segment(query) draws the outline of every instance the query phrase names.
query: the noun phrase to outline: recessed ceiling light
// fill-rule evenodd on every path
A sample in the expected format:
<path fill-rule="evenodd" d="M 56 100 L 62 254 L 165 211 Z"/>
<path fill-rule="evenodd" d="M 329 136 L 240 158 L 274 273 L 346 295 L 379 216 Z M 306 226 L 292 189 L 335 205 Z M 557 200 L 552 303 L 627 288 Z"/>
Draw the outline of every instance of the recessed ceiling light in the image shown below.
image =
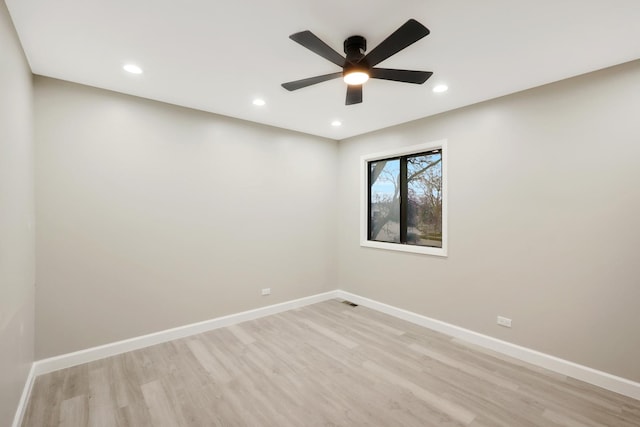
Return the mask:
<path fill-rule="evenodd" d="M 338 120 L 335 120 L 331 122 L 331 125 L 335 127 L 338 127 L 342 125 L 342 122 Z"/>
<path fill-rule="evenodd" d="M 448 86 L 444 84 L 439 84 L 432 88 L 433 92 L 438 93 L 446 92 L 448 90 Z"/>
<path fill-rule="evenodd" d="M 265 100 L 258 98 L 257 98 L 252 101 L 253 105 L 258 106 L 264 106 L 266 104 Z"/>
<path fill-rule="evenodd" d="M 124 70 L 130 73 L 135 74 L 142 74 L 143 72 L 143 70 L 138 66 L 134 64 L 125 64 L 123 67 Z"/>

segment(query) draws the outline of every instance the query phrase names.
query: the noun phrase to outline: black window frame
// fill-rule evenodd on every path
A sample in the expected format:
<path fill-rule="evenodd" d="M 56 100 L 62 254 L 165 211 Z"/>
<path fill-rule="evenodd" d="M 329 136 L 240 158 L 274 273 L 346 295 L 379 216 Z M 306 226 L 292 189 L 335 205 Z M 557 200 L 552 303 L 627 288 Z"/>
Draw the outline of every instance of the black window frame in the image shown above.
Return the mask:
<path fill-rule="evenodd" d="M 443 158 L 443 147 L 440 147 L 424 151 L 376 159 L 366 160 L 367 174 L 367 239 L 368 241 L 427 248 L 442 249 L 445 242 L 441 242 L 441 246 L 420 245 L 407 242 L 407 209 L 408 191 L 407 160 L 410 158 L 435 154 L 439 153 L 442 160 Z M 400 242 L 392 242 L 374 239 L 372 235 L 373 230 L 371 189 L 372 187 L 372 171 L 371 164 L 382 161 L 392 161 L 399 160 L 399 184 L 400 188 L 399 195 L 399 216 Z M 444 212 L 440 213 L 444 216 Z"/>

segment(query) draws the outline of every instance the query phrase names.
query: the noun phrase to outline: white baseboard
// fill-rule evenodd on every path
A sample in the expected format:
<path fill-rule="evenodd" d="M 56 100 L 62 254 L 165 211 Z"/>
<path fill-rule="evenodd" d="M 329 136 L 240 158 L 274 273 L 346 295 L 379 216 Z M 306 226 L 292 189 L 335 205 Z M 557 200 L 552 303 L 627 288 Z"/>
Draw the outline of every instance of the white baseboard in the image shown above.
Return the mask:
<path fill-rule="evenodd" d="M 131 351 L 181 338 L 251 320 L 336 298 L 337 291 L 328 292 L 242 312 L 170 329 L 82 350 L 45 359 L 35 362 L 35 374 L 40 375 Z"/>
<path fill-rule="evenodd" d="M 540 352 L 485 335 L 444 322 L 389 305 L 382 303 L 341 290 L 336 290 L 336 297 L 373 309 L 404 320 L 445 334 L 459 339 L 512 357 L 557 373 L 571 377 L 632 398 L 640 400 L 640 383 L 636 382 Z"/>
<path fill-rule="evenodd" d="M 373 300 L 340 290 L 335 290 L 324 293 L 238 313 L 142 336 L 87 349 L 38 361 L 33 364 L 21 401 L 18 413 L 24 411 L 33 382 L 34 376 L 51 372 L 134 350 L 255 319 L 335 298 L 341 298 L 459 339 L 512 357 L 557 373 L 571 377 L 635 399 L 640 400 L 640 383 L 636 382 L 508 342 Z M 19 426 L 14 420 L 14 426 Z"/>
<path fill-rule="evenodd" d="M 32 363 L 29 371 L 17 409 L 13 420 L 12 427 L 20 427 L 22 424 L 29 400 L 33 386 L 36 375 L 35 370 L 35 363 Z"/>

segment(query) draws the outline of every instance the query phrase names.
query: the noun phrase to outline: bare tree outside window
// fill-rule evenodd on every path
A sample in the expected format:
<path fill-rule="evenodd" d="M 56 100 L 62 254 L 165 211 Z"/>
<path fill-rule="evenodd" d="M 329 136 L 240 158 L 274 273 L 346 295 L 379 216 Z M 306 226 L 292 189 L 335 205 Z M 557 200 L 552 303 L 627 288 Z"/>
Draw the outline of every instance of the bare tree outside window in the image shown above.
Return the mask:
<path fill-rule="evenodd" d="M 442 169 L 441 165 L 442 157 L 440 152 L 429 154 L 407 157 L 407 184 L 408 188 L 407 207 L 407 243 L 416 245 L 438 247 L 442 247 Z"/>
<path fill-rule="evenodd" d="M 442 153 L 441 149 L 428 152 L 369 162 L 369 240 L 442 248 Z"/>
<path fill-rule="evenodd" d="M 374 240 L 396 243 L 400 243 L 400 178 L 399 180 L 400 164 L 399 159 L 390 159 L 370 163 L 370 175 L 371 179 L 370 194 L 370 234 Z"/>

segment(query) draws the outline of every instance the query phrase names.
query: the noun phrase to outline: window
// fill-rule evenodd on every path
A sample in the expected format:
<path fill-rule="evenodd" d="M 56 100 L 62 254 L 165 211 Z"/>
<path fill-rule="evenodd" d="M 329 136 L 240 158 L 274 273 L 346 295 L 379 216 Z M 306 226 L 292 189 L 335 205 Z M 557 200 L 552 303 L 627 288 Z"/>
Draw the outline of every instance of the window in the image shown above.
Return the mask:
<path fill-rule="evenodd" d="M 434 143 L 424 144 L 403 149 L 363 156 L 362 161 L 361 246 L 443 256 L 447 256 L 446 203 L 446 141 L 439 141 Z"/>

